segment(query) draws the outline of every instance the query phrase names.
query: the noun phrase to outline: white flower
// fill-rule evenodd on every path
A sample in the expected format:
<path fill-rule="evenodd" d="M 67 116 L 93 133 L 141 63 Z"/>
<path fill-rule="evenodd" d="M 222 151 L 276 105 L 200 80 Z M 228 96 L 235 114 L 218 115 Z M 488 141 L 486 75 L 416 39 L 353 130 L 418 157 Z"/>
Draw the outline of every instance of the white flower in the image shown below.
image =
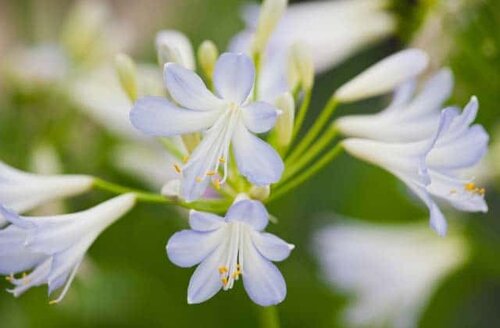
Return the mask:
<path fill-rule="evenodd" d="M 450 96 L 453 86 L 453 79 L 451 71 L 447 69 L 443 69 L 427 80 L 425 84 L 419 92 L 415 94 L 416 80 L 410 80 L 398 88 L 395 93 L 391 104 L 385 109 L 379 113 L 366 115 L 350 115 L 341 117 L 336 121 L 336 125 L 341 133 L 350 137 L 356 137 L 389 142 L 405 142 L 418 141 L 433 135 L 439 123 L 440 112 L 444 103 Z"/>
<path fill-rule="evenodd" d="M 181 32 L 173 30 L 163 30 L 158 33 L 156 37 L 156 46 L 160 63 L 163 64 L 170 62 L 176 63 L 188 69 L 193 70 L 195 69 L 195 60 L 192 46 L 188 38 Z"/>
<path fill-rule="evenodd" d="M 93 182 L 93 177 L 82 175 L 40 175 L 23 172 L 13 168 L 0 161 L 0 204 L 12 209 L 19 213 L 23 213 L 49 202 L 77 195 L 89 190 Z M 0 214 L 0 227 L 6 223 Z"/>
<path fill-rule="evenodd" d="M 471 125 L 476 116 L 478 108 L 477 98 L 473 97 L 461 114 L 456 108 L 448 108 L 442 112 L 439 126 L 435 135 L 425 138 L 421 141 L 402 143 L 395 143 L 353 138 L 344 140 L 345 149 L 351 154 L 383 168 L 395 175 L 401 180 L 426 203 L 430 211 L 430 223 L 433 229 L 440 235 L 445 235 L 447 226 L 446 221 L 434 199 L 444 200 L 457 209 L 470 212 L 487 212 L 487 206 L 484 200 L 484 189 L 476 187 L 471 179 L 462 178 L 463 171 L 478 164 L 487 151 L 488 135 L 481 125 Z"/>
<path fill-rule="evenodd" d="M 294 246 L 271 234 L 263 232 L 268 223 L 268 214 L 261 202 L 250 200 L 241 200 L 234 203 L 228 211 L 225 218 L 209 213 L 191 211 L 189 223 L 192 230 L 184 230 L 173 235 L 167 245 L 167 253 L 170 260 L 175 264 L 181 267 L 190 267 L 198 265 L 190 281 L 188 291 L 188 304 L 201 303 L 214 296 L 220 289 L 227 290 L 232 288 L 236 280 L 242 277 L 244 286 L 250 298 L 256 303 L 262 306 L 267 306 L 277 304 L 284 300 L 286 293 L 286 285 L 282 275 L 270 261 L 281 261 L 287 258 Z"/>
<path fill-rule="evenodd" d="M 201 131 L 205 132 L 203 139 L 191 155 L 187 163 L 182 169 L 183 179 L 181 190 L 182 197 L 189 202 L 200 197 L 212 180 L 217 185 L 226 181 L 230 144 L 239 170 L 252 184 L 265 185 L 278 182 L 284 169 L 282 160 L 272 147 L 250 132 L 261 133 L 268 131 L 274 126 L 278 113 L 277 109 L 265 102 L 250 102 L 249 97 L 254 84 L 254 67 L 247 55 L 227 53 L 222 55 L 217 62 L 214 74 L 214 85 L 218 96 L 211 93 L 200 78 L 192 71 L 173 63 L 166 64 L 164 73 L 166 87 L 170 95 L 181 107 L 178 107 L 163 97 L 145 97 L 138 100 L 131 111 L 130 118 L 132 123 L 136 128 L 149 135 L 160 136 L 172 136 Z M 218 177 L 219 167 L 222 171 L 221 178 Z"/>
<path fill-rule="evenodd" d="M 427 67 L 429 59 L 427 55 L 424 51 L 417 49 L 406 49 L 392 55 L 373 65 L 340 87 L 335 93 L 335 98 L 342 102 L 351 102 L 383 94 L 391 91 L 405 82 L 415 77 L 419 74 Z"/>
<path fill-rule="evenodd" d="M 464 264 L 468 256 L 468 246 L 462 235 L 452 234 L 443 239 L 436 238 L 421 224 L 380 225 L 350 221 L 346 221 L 323 229 L 316 235 L 314 246 L 326 279 L 337 288 L 354 296 L 345 310 L 343 319 L 348 327 L 391 327 L 406 328 L 417 327 L 420 315 L 442 279 Z"/>
<path fill-rule="evenodd" d="M 54 302 L 60 302 L 65 295 L 87 250 L 98 236 L 109 226 L 131 209 L 135 202 L 135 196 L 131 194 L 126 194 L 107 201 L 85 211 L 63 215 L 35 217 L 23 217 L 0 205 L 0 213 L 12 224 L 0 231 L 0 273 L 12 275 L 8 279 L 15 287 L 9 291 L 17 297 L 30 288 L 44 284 L 49 284 L 49 294 L 64 286 L 62 292 Z M 13 274 L 26 271 L 32 269 L 31 273 L 20 278 L 15 278 Z"/>

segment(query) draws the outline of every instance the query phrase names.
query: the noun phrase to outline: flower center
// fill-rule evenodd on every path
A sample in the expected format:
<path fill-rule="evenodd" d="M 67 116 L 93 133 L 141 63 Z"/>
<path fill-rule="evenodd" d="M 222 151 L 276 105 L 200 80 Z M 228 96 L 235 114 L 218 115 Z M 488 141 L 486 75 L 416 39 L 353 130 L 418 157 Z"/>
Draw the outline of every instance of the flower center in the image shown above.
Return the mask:
<path fill-rule="evenodd" d="M 232 288 L 235 280 L 239 280 L 239 278 L 243 273 L 243 244 L 245 240 L 245 232 L 246 228 L 243 223 L 233 222 L 228 225 L 230 237 L 226 243 L 226 247 L 225 252 L 222 257 L 223 264 L 218 267 L 218 271 L 224 291 Z"/>

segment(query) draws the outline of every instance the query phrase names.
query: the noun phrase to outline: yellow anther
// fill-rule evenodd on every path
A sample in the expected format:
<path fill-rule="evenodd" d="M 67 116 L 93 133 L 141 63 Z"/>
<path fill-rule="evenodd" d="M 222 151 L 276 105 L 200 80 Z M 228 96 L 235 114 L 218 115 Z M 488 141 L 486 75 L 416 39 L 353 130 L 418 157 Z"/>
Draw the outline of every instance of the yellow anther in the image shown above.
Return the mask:
<path fill-rule="evenodd" d="M 221 157 L 218 159 L 220 163 L 224 164 L 226 161 L 224 157 Z"/>
<path fill-rule="evenodd" d="M 187 156 L 184 156 L 182 162 L 183 160 L 184 165 L 185 164 L 189 161 L 189 156 L 185 155 Z"/>
<path fill-rule="evenodd" d="M 224 277 L 224 278 L 221 279 L 221 281 L 223 285 L 223 286 L 227 286 L 228 283 L 228 279 Z"/>
<path fill-rule="evenodd" d="M 225 266 L 220 266 L 218 270 L 220 274 L 223 274 L 228 272 L 228 268 Z"/>
<path fill-rule="evenodd" d="M 471 191 L 475 191 L 476 189 L 476 185 L 472 182 L 465 184 L 464 188 L 466 189 L 464 190 Z"/>
<path fill-rule="evenodd" d="M 181 173 L 181 169 L 179 165 L 178 164 L 174 164 L 173 166 L 176 172 L 179 174 Z"/>
<path fill-rule="evenodd" d="M 214 179 L 214 181 L 213 182 L 216 189 L 216 190 L 220 190 L 221 186 L 220 181 L 219 179 Z"/>
<path fill-rule="evenodd" d="M 232 274 L 233 279 L 238 280 L 240 275 L 241 275 L 241 271 L 238 270 L 236 271 Z"/>
<path fill-rule="evenodd" d="M 49 300 L 49 305 L 53 305 L 58 303 L 58 301 L 56 300 L 51 300 L 50 302 Z"/>
<path fill-rule="evenodd" d="M 211 170 L 212 171 L 207 171 L 206 174 L 208 176 L 213 176 L 217 173 L 215 171 Z"/>
<path fill-rule="evenodd" d="M 480 188 L 475 185 L 475 184 L 471 182 L 466 184 L 465 183 L 464 188 L 465 190 L 477 195 L 484 196 L 486 191 L 485 190 L 484 188 Z"/>
<path fill-rule="evenodd" d="M 479 195 L 484 196 L 486 191 L 485 192 L 485 188 L 480 188 L 478 191 Z"/>
<path fill-rule="evenodd" d="M 204 179 L 200 177 L 196 177 L 195 180 L 196 182 L 201 183 L 203 180 Z"/>

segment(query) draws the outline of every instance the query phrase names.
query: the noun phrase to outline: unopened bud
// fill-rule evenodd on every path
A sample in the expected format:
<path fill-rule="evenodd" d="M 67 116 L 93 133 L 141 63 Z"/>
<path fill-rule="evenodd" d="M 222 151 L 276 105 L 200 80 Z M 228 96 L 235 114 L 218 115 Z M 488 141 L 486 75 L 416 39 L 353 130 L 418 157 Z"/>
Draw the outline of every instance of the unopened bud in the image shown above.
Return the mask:
<path fill-rule="evenodd" d="M 199 133 L 188 133 L 190 134 L 185 134 L 181 136 L 184 145 L 188 153 L 192 153 L 201 141 L 201 138 Z"/>
<path fill-rule="evenodd" d="M 310 52 L 308 48 L 303 44 L 296 44 L 291 47 L 290 58 L 289 56 L 288 74 L 289 84 L 293 89 L 300 83 L 304 90 L 309 90 L 312 88 L 314 81 L 314 65 L 312 57 Z"/>
<path fill-rule="evenodd" d="M 163 67 L 165 63 L 173 62 L 183 66 L 194 71 L 195 67 L 194 53 L 189 39 L 183 34 L 177 31 L 169 30 L 165 30 L 158 33 L 156 37 L 156 45 L 159 64 Z"/>
<path fill-rule="evenodd" d="M 218 50 L 216 46 L 213 42 L 209 40 L 204 40 L 206 41 L 202 42 L 198 49 L 197 55 L 198 57 L 198 61 L 205 76 L 211 79 L 213 75 L 214 68 L 219 54 Z"/>
<path fill-rule="evenodd" d="M 133 103 L 138 98 L 137 74 L 137 69 L 135 64 L 133 60 L 128 55 L 122 54 L 117 54 L 115 57 L 115 69 L 119 79 L 122 88 Z"/>
<path fill-rule="evenodd" d="M 279 147 L 285 147 L 289 145 L 292 139 L 293 130 L 295 117 L 295 104 L 293 96 L 287 92 L 278 97 L 275 102 L 276 107 L 282 111 L 280 115 L 278 116 L 275 127 L 276 135 L 276 142 Z"/>
<path fill-rule="evenodd" d="M 257 28 L 253 45 L 255 53 L 263 52 L 272 34 L 283 14 L 286 8 L 288 0 L 265 0 L 261 6 L 260 11 Z"/>
<path fill-rule="evenodd" d="M 249 196 L 253 199 L 261 201 L 263 201 L 267 200 L 270 194 L 270 187 L 271 186 L 268 185 L 264 186 L 252 186 L 249 192 Z"/>
<path fill-rule="evenodd" d="M 166 197 L 172 199 L 177 199 L 180 197 L 180 193 L 181 181 L 178 179 L 173 179 L 169 181 L 162 187 L 161 192 L 161 194 Z"/>

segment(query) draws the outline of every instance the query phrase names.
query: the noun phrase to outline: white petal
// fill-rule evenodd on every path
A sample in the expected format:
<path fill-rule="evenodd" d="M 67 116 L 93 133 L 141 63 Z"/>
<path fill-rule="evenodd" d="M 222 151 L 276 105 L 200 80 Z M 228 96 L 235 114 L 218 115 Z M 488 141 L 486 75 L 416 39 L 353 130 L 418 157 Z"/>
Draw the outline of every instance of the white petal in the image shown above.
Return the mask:
<path fill-rule="evenodd" d="M 189 224 L 192 229 L 198 231 L 203 232 L 216 230 L 224 225 L 224 218 L 214 214 L 205 212 L 200 212 L 195 210 L 191 210 L 189 216 Z"/>
<path fill-rule="evenodd" d="M 219 116 L 219 111 L 197 111 L 185 109 L 177 107 L 162 97 L 143 97 L 136 102 L 130 113 L 130 119 L 134 127 L 146 134 L 156 136 L 172 136 L 190 133 L 204 130 L 212 126 Z"/>
<path fill-rule="evenodd" d="M 241 54 L 225 53 L 221 55 L 216 64 L 214 74 L 214 85 L 219 95 L 226 100 L 232 101 L 239 105 L 243 103 L 248 97 L 253 87 L 255 76 L 255 70 L 252 62 L 248 56 Z"/>
<path fill-rule="evenodd" d="M 191 44 L 188 38 L 182 33 L 178 31 L 172 30 L 164 30 L 157 33 L 156 38 L 156 46 L 159 51 L 162 47 L 166 47 L 171 52 L 171 57 L 177 57 L 175 58 L 167 58 L 169 61 L 176 62 L 181 65 L 188 69 L 193 70 L 195 69 L 195 62 L 193 49 Z"/>
<path fill-rule="evenodd" d="M 166 245 L 167 254 L 171 262 L 180 267 L 190 267 L 196 265 L 202 261 L 219 246 L 224 235 L 224 231 L 201 232 L 190 230 L 184 230 L 174 234 L 169 240 L 167 246 Z"/>
<path fill-rule="evenodd" d="M 226 220 L 229 222 L 234 221 L 238 221 L 243 222 L 251 226 L 256 230 L 261 231 L 267 226 L 268 222 L 269 215 L 263 204 L 259 201 L 251 200 L 243 199 L 245 200 L 236 201 L 228 210 L 226 214 Z"/>
<path fill-rule="evenodd" d="M 11 224 L 10 226 L 0 231 L 0 274 L 6 275 L 26 271 L 34 267 L 45 259 L 46 255 L 32 252 L 25 247 L 24 244 L 27 235 L 26 231 Z"/>
<path fill-rule="evenodd" d="M 223 247 L 218 247 L 215 251 L 198 266 L 192 276 L 189 283 L 187 300 L 189 304 L 196 304 L 204 302 L 214 296 L 222 287 L 222 283 L 220 279 L 220 275 L 218 269 L 223 262 L 222 255 Z"/>
<path fill-rule="evenodd" d="M 269 233 L 264 233 L 252 232 L 251 238 L 255 246 L 261 255 L 262 255 L 267 259 L 271 261 L 282 261 L 288 257 L 295 246 L 286 242 L 274 235 Z"/>
<path fill-rule="evenodd" d="M 386 58 L 367 69 L 363 72 L 339 88 L 334 96 L 340 101 L 345 102 L 350 102 L 382 94 L 389 92 L 410 79 L 421 73 L 428 66 L 428 57 L 426 53 L 417 49 L 410 49 L 401 51 Z"/>
<path fill-rule="evenodd" d="M 252 244 L 246 241 L 244 251 L 244 263 L 242 276 L 245 289 L 252 301 L 262 306 L 276 305 L 284 300 L 286 296 L 286 284 L 282 275 L 276 266 L 262 256 Z"/>
<path fill-rule="evenodd" d="M 241 122 L 235 129 L 232 141 L 233 149 L 238 168 L 243 176 L 244 176 L 251 182 L 256 185 L 266 185 L 274 183 L 280 179 L 284 169 L 284 165 L 282 160 L 274 148 L 259 138 L 251 134 Z"/>
<path fill-rule="evenodd" d="M 246 127 L 251 131 L 255 133 L 263 133 L 268 131 L 275 125 L 279 110 L 273 106 L 267 103 L 263 102 L 254 102 L 247 106 L 241 108 L 242 112 L 242 116 Z"/>
<path fill-rule="evenodd" d="M 221 100 L 214 96 L 207 88 L 201 79 L 196 73 L 177 64 L 171 63 L 165 64 L 164 77 L 166 87 L 173 99 L 181 106 L 189 109 L 202 111 L 203 110 L 209 110 L 220 109 L 224 104 Z"/>

